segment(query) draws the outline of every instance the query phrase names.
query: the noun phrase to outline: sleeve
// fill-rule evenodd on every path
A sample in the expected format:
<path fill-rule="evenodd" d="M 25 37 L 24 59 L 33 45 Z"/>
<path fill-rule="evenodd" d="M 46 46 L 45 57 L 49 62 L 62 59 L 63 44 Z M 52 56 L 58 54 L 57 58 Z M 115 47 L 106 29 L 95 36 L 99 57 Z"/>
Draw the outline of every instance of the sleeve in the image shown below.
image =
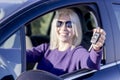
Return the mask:
<path fill-rule="evenodd" d="M 31 49 L 26 50 L 26 58 L 28 63 L 31 62 L 38 62 L 41 58 L 42 56 L 43 58 L 44 54 L 46 51 L 48 47 L 48 44 L 44 43 L 46 44 L 42 44 L 36 47 L 34 47 Z"/>
<path fill-rule="evenodd" d="M 92 49 L 89 56 L 87 60 L 87 64 L 90 69 L 94 69 L 99 70 L 100 68 L 101 61 L 102 57 L 102 53 L 103 51 L 102 50 L 104 49 L 98 50 L 100 51 L 95 51 Z"/>
<path fill-rule="evenodd" d="M 86 49 L 82 48 L 80 49 L 76 52 L 81 53 L 78 55 L 82 57 L 79 57 L 80 64 L 81 66 L 80 65 L 81 68 L 94 69 L 99 70 L 100 69 L 100 65 L 102 56 L 102 49 L 98 51 L 94 51 L 92 48 L 91 52 L 88 52 Z"/>

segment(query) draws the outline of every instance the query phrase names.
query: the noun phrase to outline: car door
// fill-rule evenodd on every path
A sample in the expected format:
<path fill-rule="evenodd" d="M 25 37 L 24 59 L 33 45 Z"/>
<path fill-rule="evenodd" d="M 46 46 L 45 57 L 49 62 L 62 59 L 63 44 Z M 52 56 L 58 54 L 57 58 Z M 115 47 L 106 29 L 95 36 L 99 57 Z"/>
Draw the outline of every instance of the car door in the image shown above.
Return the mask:
<path fill-rule="evenodd" d="M 97 79 L 98 80 L 120 80 L 119 74 L 120 76 L 120 70 L 118 68 L 117 64 L 119 65 L 120 54 L 119 53 L 119 45 L 120 37 L 117 35 L 119 35 L 119 24 L 118 15 L 119 17 L 118 2 L 120 1 L 116 0 L 117 1 L 113 0 L 109 1 L 110 0 L 105 0 L 107 1 L 103 1 L 106 3 L 101 3 L 101 5 L 99 1 L 99 7 L 101 19 L 102 24 L 107 34 L 106 39 L 105 45 L 106 53 L 106 64 L 102 66 L 101 65 L 101 70 L 97 72 L 91 77 L 87 80 L 95 80 L 95 76 Z M 116 22 L 115 15 L 116 13 L 117 19 L 117 20 Z M 104 4 L 105 7 L 101 6 Z M 118 25 L 116 25 L 117 23 Z M 110 29 L 111 27 L 111 31 Z M 115 11 L 115 14 L 114 13 Z M 110 56 L 111 55 L 113 56 Z"/>
<path fill-rule="evenodd" d="M 119 72 L 120 70 L 120 52 L 119 54 L 120 50 L 119 48 L 120 44 L 120 36 L 119 38 L 120 30 L 120 1 L 118 0 L 111 0 L 108 5 L 106 2 L 108 8 L 108 6 L 112 8 L 110 9 L 108 9 L 111 17 L 110 21 L 111 19 L 111 23 L 113 27 L 113 31 L 115 39 L 114 38 L 115 46 L 115 51 L 116 57 L 116 61 L 119 67 Z M 109 11 L 113 10 L 112 13 Z"/>

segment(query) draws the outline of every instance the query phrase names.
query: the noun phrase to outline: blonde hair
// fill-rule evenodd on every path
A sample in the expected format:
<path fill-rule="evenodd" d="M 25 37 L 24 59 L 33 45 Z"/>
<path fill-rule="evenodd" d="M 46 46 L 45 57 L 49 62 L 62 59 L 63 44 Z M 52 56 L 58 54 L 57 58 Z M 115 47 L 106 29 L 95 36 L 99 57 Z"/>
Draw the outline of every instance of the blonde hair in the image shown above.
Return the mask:
<path fill-rule="evenodd" d="M 56 29 L 57 31 L 56 27 L 57 29 L 56 24 L 57 22 L 59 17 L 62 15 L 69 15 L 71 20 L 73 23 L 72 24 L 72 28 L 75 34 L 74 38 L 73 39 L 73 43 L 71 48 L 73 49 L 74 48 L 79 45 L 80 45 L 82 38 L 82 33 L 81 24 L 78 14 L 77 16 L 77 12 L 76 14 L 72 9 L 70 9 L 64 8 L 66 9 L 61 9 L 57 11 L 56 12 L 55 16 L 52 22 L 52 23 L 51 27 L 52 25 L 51 31 L 50 38 L 51 36 L 50 41 L 50 48 L 51 50 L 55 49 L 59 47 L 58 42 L 59 44 L 57 36 L 57 32 Z"/>

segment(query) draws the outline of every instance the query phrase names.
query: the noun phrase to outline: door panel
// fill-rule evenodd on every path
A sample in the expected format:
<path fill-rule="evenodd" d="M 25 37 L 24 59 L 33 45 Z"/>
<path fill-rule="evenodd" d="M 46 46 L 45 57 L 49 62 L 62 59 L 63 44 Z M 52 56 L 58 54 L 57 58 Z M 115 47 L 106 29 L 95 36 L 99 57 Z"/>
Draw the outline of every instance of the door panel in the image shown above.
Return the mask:
<path fill-rule="evenodd" d="M 120 31 L 120 1 L 118 0 L 110 0 L 108 3 L 106 0 L 106 4 L 110 17 L 111 24 L 113 29 L 114 38 L 114 42 L 115 48 L 114 46 L 115 50 L 115 59 L 118 65 L 119 70 L 118 68 L 119 74 L 120 72 L 120 35 L 119 37 Z"/>
<path fill-rule="evenodd" d="M 117 63 L 113 64 L 108 65 L 109 67 L 103 68 L 102 70 L 97 71 L 94 75 L 87 79 L 84 80 L 120 80 L 120 76 L 117 65 L 115 64 Z M 115 65 L 113 66 L 110 67 L 110 66 L 111 65 Z M 105 67 L 104 65 L 103 67 Z M 101 66 L 101 68 L 102 68 L 102 67 Z"/>

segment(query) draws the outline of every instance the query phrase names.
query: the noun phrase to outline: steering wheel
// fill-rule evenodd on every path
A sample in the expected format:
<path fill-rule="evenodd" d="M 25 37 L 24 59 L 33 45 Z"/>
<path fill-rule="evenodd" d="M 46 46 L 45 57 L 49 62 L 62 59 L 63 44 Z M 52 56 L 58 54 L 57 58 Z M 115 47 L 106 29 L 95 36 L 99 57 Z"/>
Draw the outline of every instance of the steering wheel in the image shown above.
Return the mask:
<path fill-rule="evenodd" d="M 48 72 L 40 70 L 30 70 L 25 72 L 24 72 L 19 76 L 18 76 L 16 80 L 64 80 L 61 78 L 60 77 Z"/>

